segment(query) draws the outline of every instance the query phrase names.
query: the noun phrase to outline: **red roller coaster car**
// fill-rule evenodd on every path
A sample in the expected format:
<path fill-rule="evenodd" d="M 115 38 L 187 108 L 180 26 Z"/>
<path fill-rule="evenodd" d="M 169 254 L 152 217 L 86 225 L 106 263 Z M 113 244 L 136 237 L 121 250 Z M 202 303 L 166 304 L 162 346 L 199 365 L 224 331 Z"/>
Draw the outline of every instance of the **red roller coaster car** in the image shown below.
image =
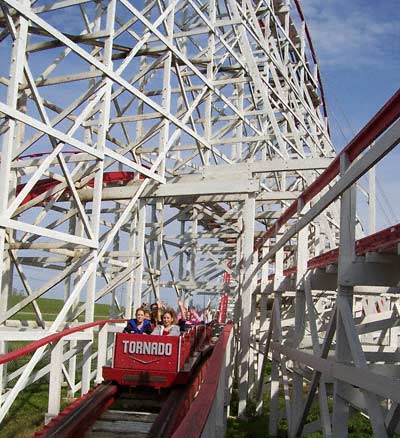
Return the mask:
<path fill-rule="evenodd" d="M 107 381 L 115 382 L 120 385 L 132 387 L 139 386 L 149 386 L 157 389 L 171 386 L 175 384 L 186 384 L 194 367 L 200 359 L 203 353 L 210 348 L 211 328 L 199 324 L 180 336 L 164 336 L 118 333 L 115 340 L 113 367 L 103 367 L 103 378 Z"/>

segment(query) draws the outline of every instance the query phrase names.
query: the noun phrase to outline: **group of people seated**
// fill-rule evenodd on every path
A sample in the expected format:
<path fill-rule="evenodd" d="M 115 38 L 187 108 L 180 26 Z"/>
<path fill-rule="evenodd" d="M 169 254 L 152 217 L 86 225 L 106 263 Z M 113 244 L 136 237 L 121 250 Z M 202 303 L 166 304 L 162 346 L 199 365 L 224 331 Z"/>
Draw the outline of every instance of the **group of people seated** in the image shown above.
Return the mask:
<path fill-rule="evenodd" d="M 162 302 L 153 303 L 148 311 L 144 305 L 136 310 L 134 319 L 130 319 L 123 331 L 125 333 L 163 335 L 179 336 L 181 332 L 187 331 L 190 327 L 203 322 L 193 307 L 189 307 L 189 309 L 185 308 L 183 301 L 178 298 L 178 304 L 180 311 L 178 314 L 171 308 L 167 307 L 166 308 Z"/>

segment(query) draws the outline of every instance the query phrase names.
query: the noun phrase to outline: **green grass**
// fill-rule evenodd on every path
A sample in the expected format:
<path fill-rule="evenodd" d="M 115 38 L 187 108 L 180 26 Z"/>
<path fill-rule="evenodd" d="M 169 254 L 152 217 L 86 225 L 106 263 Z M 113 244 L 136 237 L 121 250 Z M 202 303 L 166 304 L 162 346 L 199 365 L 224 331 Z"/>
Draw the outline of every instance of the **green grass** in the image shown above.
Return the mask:
<path fill-rule="evenodd" d="M 44 414 L 47 410 L 48 400 L 48 383 L 45 377 L 41 381 L 34 383 L 20 393 L 13 404 L 8 414 L 0 425 L 0 438 L 29 438 L 33 437 L 34 433 L 42 428 L 44 424 Z M 62 401 L 61 404 L 61 409 L 64 409 L 68 404 Z M 65 388 L 63 390 L 63 397 L 66 393 Z"/>
<path fill-rule="evenodd" d="M 48 381 L 46 376 L 39 381 L 25 388 L 18 396 L 11 407 L 10 411 L 0 425 L 0 438 L 24 438 L 33 437 L 35 431 L 39 430 L 44 425 L 44 415 L 47 411 L 48 399 Z M 56 317 L 64 304 L 63 300 L 40 298 L 37 301 L 43 316 L 46 321 L 53 321 Z M 32 305 L 28 305 L 11 319 L 18 320 L 35 320 L 35 316 Z M 95 304 L 95 320 L 109 319 L 110 306 L 105 304 Z M 9 371 L 15 370 L 22 366 L 30 359 L 31 355 L 27 355 L 17 360 L 13 361 L 9 364 Z M 25 342 L 19 341 L 9 343 L 9 352 L 31 342 Z M 12 296 L 10 300 L 10 307 L 16 304 L 25 297 L 19 296 Z M 48 359 L 42 359 L 37 367 L 45 366 Z M 66 389 L 62 388 L 62 397 L 66 397 Z M 67 403 L 61 401 L 61 408 L 67 407 Z M 96 336 L 93 344 L 97 344 Z M 78 318 L 81 323 L 83 318 Z"/>
<path fill-rule="evenodd" d="M 44 425 L 44 413 L 47 409 L 48 393 L 48 386 L 47 382 L 33 384 L 23 391 L 19 395 L 12 406 L 8 414 L 0 425 L 0 436 L 3 438 L 25 438 L 32 437 L 35 431 Z"/>
<path fill-rule="evenodd" d="M 247 420 L 243 420 L 233 417 L 228 419 L 226 438 L 264 438 L 268 433 L 268 429 L 269 423 L 267 414 L 260 416 L 250 416 Z M 359 413 L 355 413 L 349 420 L 348 434 L 349 438 L 362 438 L 373 437 L 372 429 L 369 420 Z M 279 422 L 278 433 L 277 437 L 283 438 L 288 436 L 287 420 L 282 420 Z M 309 416 L 307 418 L 307 422 L 312 422 L 318 418 L 318 407 L 314 405 L 311 409 Z M 316 432 L 308 435 L 311 438 L 323 438 L 323 432 Z"/>
<path fill-rule="evenodd" d="M 232 438 L 264 438 L 267 436 L 268 426 L 268 420 L 266 416 L 262 416 L 258 417 L 252 417 L 247 421 L 240 420 L 236 418 L 229 418 L 227 426 L 227 437 Z"/>
<path fill-rule="evenodd" d="M 64 304 L 64 300 L 44 298 L 39 298 L 35 301 L 37 302 L 43 317 L 47 321 L 54 321 Z M 35 314 L 32 304 L 30 304 L 24 308 L 13 316 L 11 319 L 16 320 L 35 320 Z M 106 304 L 95 304 L 95 320 L 108 319 L 110 314 L 110 306 Z M 11 307 L 23 300 L 25 297 L 17 295 L 13 295 L 10 300 L 9 307 Z M 81 323 L 84 318 L 82 314 L 78 319 Z"/>
<path fill-rule="evenodd" d="M 235 417 L 237 415 L 238 399 L 237 382 L 234 381 L 233 389 L 230 406 L 233 417 L 228 419 L 226 438 L 263 438 L 268 435 L 269 417 L 268 418 L 269 406 L 269 393 L 264 394 L 264 414 L 256 417 L 254 404 L 250 401 L 246 412 L 247 418 L 243 420 Z M 349 418 L 348 433 L 349 438 L 364 438 L 373 437 L 373 432 L 368 418 L 364 417 L 361 413 L 357 412 Z M 313 422 L 319 418 L 319 404 L 317 398 L 311 407 L 306 423 Z M 279 421 L 278 430 L 278 437 L 283 438 L 288 436 L 287 420 L 283 419 Z M 285 410 L 285 402 L 282 393 L 280 392 L 278 404 L 279 404 L 279 410 Z M 317 432 L 309 435 L 310 438 L 323 438 L 322 432 Z M 266 363 L 265 375 L 268 376 L 271 370 L 271 362 Z M 328 400 L 330 407 L 330 411 L 332 411 L 332 401 Z"/>

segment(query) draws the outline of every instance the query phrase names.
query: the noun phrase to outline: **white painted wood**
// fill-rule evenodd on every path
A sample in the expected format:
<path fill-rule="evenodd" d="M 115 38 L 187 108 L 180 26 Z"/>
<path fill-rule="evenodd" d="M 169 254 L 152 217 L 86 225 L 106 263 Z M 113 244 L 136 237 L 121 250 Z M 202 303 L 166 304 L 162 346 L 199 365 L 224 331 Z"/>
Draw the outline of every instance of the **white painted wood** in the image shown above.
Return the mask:
<path fill-rule="evenodd" d="M 249 196 L 243 207 L 243 257 L 241 262 L 243 266 L 243 278 L 240 293 L 241 304 L 240 333 L 240 346 L 238 354 L 239 366 L 239 415 L 244 417 L 248 396 L 248 382 L 249 360 L 249 344 L 251 321 L 250 323 L 252 295 L 255 281 L 251 276 L 253 268 L 253 251 L 254 229 L 255 201 L 254 196 Z"/>
<path fill-rule="evenodd" d="M 132 306 L 180 292 L 188 302 L 207 295 L 212 303 L 223 288 L 230 296 L 230 310 L 235 316 L 237 329 L 242 316 L 239 344 L 240 415 L 244 413 L 247 398 L 255 389 L 259 413 L 264 390 L 273 392 L 270 435 L 277 434 L 277 424 L 282 415 L 276 406 L 278 394 L 285 396 L 285 413 L 292 436 L 320 428 L 330 437 L 332 418 L 336 435 L 341 436 L 338 411 L 330 418 L 325 382 L 339 382 L 335 397 L 346 413 L 349 403 L 370 414 L 376 436 L 396 430 L 397 406 L 392 384 L 397 375 L 393 364 L 398 363 L 398 314 L 386 305 L 398 292 L 398 262 L 396 256 L 374 253 L 355 260 L 350 250 L 354 242 L 339 217 L 338 198 L 399 141 L 398 121 L 334 182 L 317 194 L 308 212 L 299 213 L 263 250 L 261 260 L 253 253 L 254 239 L 262 235 L 335 158 L 320 102 L 319 68 L 309 54 L 305 23 L 285 1 L 242 2 L 146 1 L 141 5 L 125 0 L 102 5 L 84 0 L 67 0 L 36 7 L 22 0 L 3 0 L 3 45 L 8 56 L 0 73 L 0 83 L 4 91 L 0 104 L 1 167 L 0 171 L 0 235 L 0 349 L 5 352 L 10 341 L 35 339 L 74 324 L 79 315 L 92 322 L 97 300 L 111 299 L 115 315 L 132 316 Z M 94 351 L 92 330 L 66 338 L 65 353 L 53 359 L 59 362 L 71 393 L 86 392 L 94 380 L 101 381 L 101 366 L 111 358 L 105 329 L 100 329 L 99 351 Z M 2 388 L 10 378 L 18 382 L 10 391 L 0 395 L 0 419 L 26 384 L 49 374 L 51 366 L 34 371 L 43 353 L 40 349 L 26 366 L 4 376 Z M 342 233 L 340 265 L 307 274 L 307 259 L 336 246 L 338 233 Z M 48 322 L 38 298 L 50 296 L 63 282 L 65 303 L 52 324 Z M 217 436 L 223 436 L 227 394 L 219 389 L 207 431 Z M 17 305 L 9 306 L 13 275 L 18 275 L 25 295 Z M 308 425 L 303 423 L 318 390 L 321 415 L 318 421 Z M 385 414 L 385 426 L 375 400 L 385 397 L 395 401 Z M 28 306 L 35 310 L 25 323 L 9 321 Z M 270 358 L 273 363 L 270 387 L 263 380 L 263 369 Z M 374 186 L 371 172 L 370 229 L 374 230 Z M 27 199 L 48 178 L 58 184 Z M 339 363 L 333 363 L 336 309 Z M 57 20 L 57 14 L 74 17 L 74 36 L 67 22 Z M 354 297 L 359 318 L 367 310 L 365 319 L 354 319 L 350 308 Z M 267 310 L 272 292 L 276 303 L 273 319 Z M 345 359 L 348 352 L 358 360 L 356 369 Z M 294 265 L 298 273 L 287 278 L 283 272 Z M 260 322 L 257 318 L 256 299 L 261 299 Z M 230 284 L 223 284 L 223 272 L 231 274 Z M 223 376 L 230 389 L 233 376 Z M 83 370 L 76 359 L 83 352 Z M 51 403 L 56 409 L 57 390 Z M 340 295 L 335 305 L 337 281 Z M 146 208 L 153 210 L 146 222 Z M 258 368 L 253 382 L 252 367 Z M 231 373 L 227 361 L 224 374 Z M 351 390 L 355 382 L 362 390 Z M 369 302 L 361 306 L 361 297 Z"/>
<path fill-rule="evenodd" d="M 49 394 L 48 406 L 48 410 L 47 415 L 52 416 L 57 416 L 60 410 L 61 398 L 62 369 L 63 350 L 64 341 L 60 339 L 53 348 L 51 354 L 51 361 L 52 365 L 50 371 Z"/>

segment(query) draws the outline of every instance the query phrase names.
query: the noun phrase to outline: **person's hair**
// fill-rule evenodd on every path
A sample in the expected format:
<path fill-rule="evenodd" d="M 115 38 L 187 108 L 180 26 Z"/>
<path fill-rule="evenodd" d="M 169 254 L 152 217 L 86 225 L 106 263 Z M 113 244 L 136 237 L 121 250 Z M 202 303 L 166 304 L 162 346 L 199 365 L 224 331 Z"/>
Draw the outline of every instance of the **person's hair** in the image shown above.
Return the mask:
<path fill-rule="evenodd" d="M 154 306 L 158 308 L 158 303 L 154 302 L 156 303 L 152 303 L 150 306 L 150 308 L 151 310 Z"/>
<path fill-rule="evenodd" d="M 145 315 L 145 309 L 142 308 L 142 307 L 138 307 L 140 308 L 137 308 L 135 312 L 135 317 L 139 311 L 142 311 Z"/>
<path fill-rule="evenodd" d="M 165 309 L 162 314 L 162 318 L 163 318 L 165 314 L 169 313 L 172 318 L 172 324 L 176 324 L 177 322 L 177 314 L 174 309 L 173 309 L 169 307 Z"/>

